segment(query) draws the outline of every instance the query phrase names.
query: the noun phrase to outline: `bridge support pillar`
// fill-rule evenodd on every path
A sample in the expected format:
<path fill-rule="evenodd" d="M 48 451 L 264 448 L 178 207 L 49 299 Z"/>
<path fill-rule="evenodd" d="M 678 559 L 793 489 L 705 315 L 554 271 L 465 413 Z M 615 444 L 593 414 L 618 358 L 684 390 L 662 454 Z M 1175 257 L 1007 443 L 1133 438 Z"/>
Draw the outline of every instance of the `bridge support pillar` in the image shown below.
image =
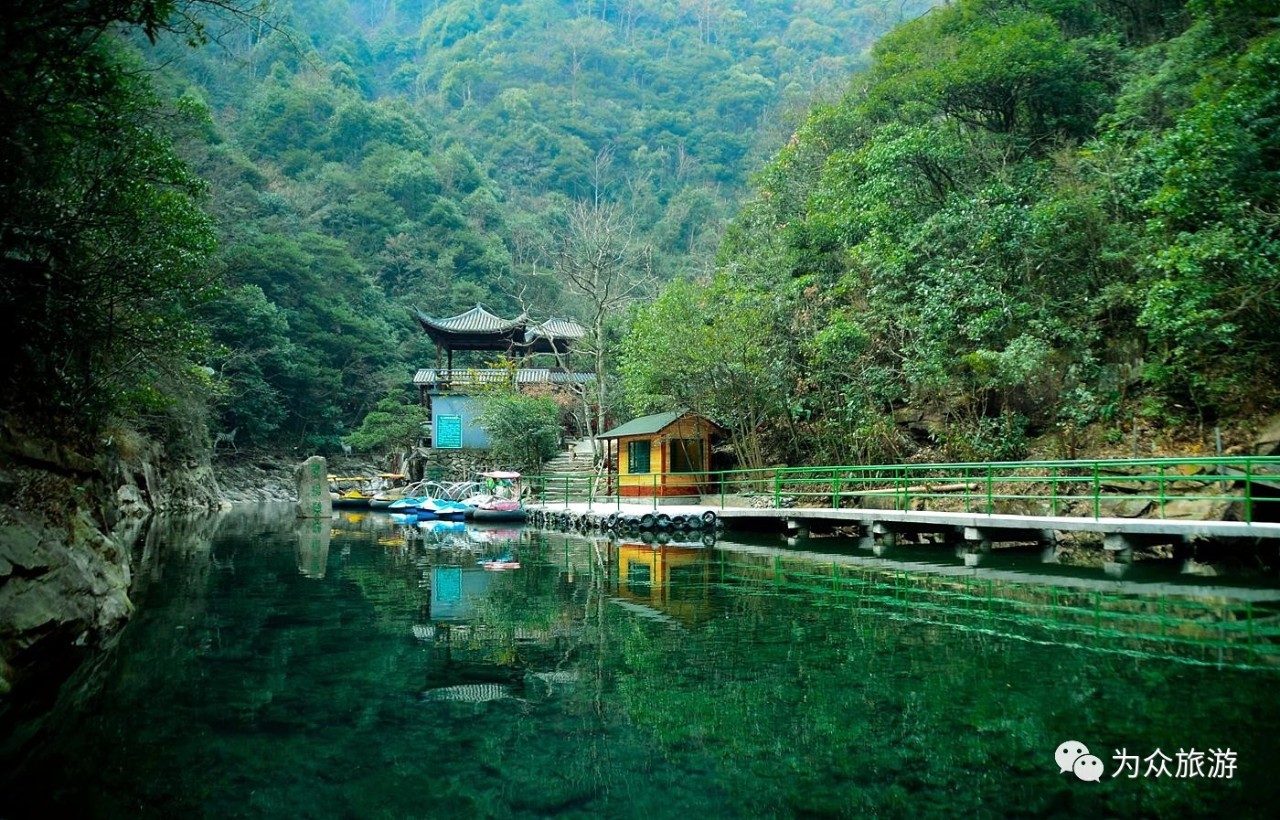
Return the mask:
<path fill-rule="evenodd" d="M 873 552 L 878 555 L 882 554 L 886 551 L 896 546 L 897 542 L 898 533 L 887 526 L 882 522 L 874 522 L 870 528 L 873 540 Z"/>
<path fill-rule="evenodd" d="M 1041 557 L 1042 563 L 1059 563 L 1060 557 L 1058 542 L 1057 532 L 1053 530 L 1042 530 L 1039 542 L 1042 548 Z"/>
<path fill-rule="evenodd" d="M 963 533 L 965 543 L 963 549 L 963 557 L 966 567 L 978 567 L 992 550 L 992 542 L 991 533 L 981 528 L 975 527 L 965 527 Z"/>
<path fill-rule="evenodd" d="M 795 538 L 808 538 L 810 534 L 810 528 L 807 522 L 800 519 L 787 519 L 786 524 L 788 539 Z"/>
<path fill-rule="evenodd" d="M 973 527 L 965 527 L 963 536 L 966 543 L 966 547 L 971 550 L 975 550 L 986 553 L 992 549 L 992 534 L 988 531 L 981 528 Z"/>
<path fill-rule="evenodd" d="M 1104 549 L 1112 560 L 1117 563 L 1129 564 L 1133 562 L 1134 542 L 1127 535 L 1116 533 L 1109 533 L 1104 535 Z"/>
<path fill-rule="evenodd" d="M 1111 578 L 1120 579 L 1124 578 L 1132 568 L 1132 563 L 1108 561 L 1103 564 L 1103 568 L 1106 575 Z"/>

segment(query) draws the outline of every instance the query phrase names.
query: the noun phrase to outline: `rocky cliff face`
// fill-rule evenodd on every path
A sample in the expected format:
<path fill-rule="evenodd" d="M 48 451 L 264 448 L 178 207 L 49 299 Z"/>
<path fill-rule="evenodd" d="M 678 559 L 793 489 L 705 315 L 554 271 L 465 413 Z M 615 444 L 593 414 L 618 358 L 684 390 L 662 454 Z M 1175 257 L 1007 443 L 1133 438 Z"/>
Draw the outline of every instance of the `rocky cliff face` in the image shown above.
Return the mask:
<path fill-rule="evenodd" d="M 94 647 L 122 624 L 133 608 L 129 598 L 131 550 L 149 513 L 211 510 L 223 503 L 207 460 L 131 433 L 127 442 L 102 441 L 102 452 L 90 459 L 60 443 L 39 440 L 4 426 L 0 431 L 0 698 L 53 665 L 62 666 L 78 647 Z"/>

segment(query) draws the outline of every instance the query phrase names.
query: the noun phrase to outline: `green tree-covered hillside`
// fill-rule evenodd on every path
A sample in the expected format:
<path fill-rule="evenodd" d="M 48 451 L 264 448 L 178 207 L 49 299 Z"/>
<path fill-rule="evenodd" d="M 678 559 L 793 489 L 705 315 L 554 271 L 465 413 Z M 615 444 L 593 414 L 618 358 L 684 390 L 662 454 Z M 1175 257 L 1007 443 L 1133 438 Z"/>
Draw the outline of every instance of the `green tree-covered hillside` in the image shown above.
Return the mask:
<path fill-rule="evenodd" d="M 1073 454 L 1084 426 L 1100 421 L 1126 440 L 1133 425 L 1210 424 L 1223 416 L 1262 408 L 1275 398 L 1280 337 L 1280 130 L 1280 42 L 1275 1 L 962 0 L 899 27 L 877 44 L 870 70 L 857 74 L 842 101 L 816 107 L 788 145 L 756 178 L 756 195 L 735 219 L 706 287 L 672 286 L 637 321 L 625 347 L 624 366 L 631 399 L 639 408 L 685 404 L 724 418 L 761 458 L 834 462 L 902 458 L 923 445 L 955 458 L 1020 457 L 1029 436 L 1056 432 L 1063 456 Z M 708 317 L 702 325 L 682 320 L 691 313 Z"/>
<path fill-rule="evenodd" d="M 574 204 L 617 207 L 647 260 L 643 275 L 663 279 L 706 269 L 752 168 L 782 145 L 807 101 L 862 63 L 875 36 L 929 6 L 927 1 L 838 3 L 831 0 L 623 0 L 615 3 L 473 0 L 297 0 L 270 5 L 262 17 L 225 16 L 207 21 L 210 43 L 196 51 L 173 39 L 148 50 L 172 94 L 204 114 L 204 126 L 187 134 L 180 147 L 210 186 L 209 207 L 221 232 L 217 265 L 228 292 L 205 312 L 218 347 L 211 361 L 221 393 L 218 424 L 254 442 L 289 440 L 330 447 L 382 398 L 402 395 L 413 369 L 434 361 L 409 309 L 447 316 L 481 303 L 508 316 L 526 308 L 537 316 L 583 314 L 590 298 L 568 291 L 553 269 L 571 239 Z"/>

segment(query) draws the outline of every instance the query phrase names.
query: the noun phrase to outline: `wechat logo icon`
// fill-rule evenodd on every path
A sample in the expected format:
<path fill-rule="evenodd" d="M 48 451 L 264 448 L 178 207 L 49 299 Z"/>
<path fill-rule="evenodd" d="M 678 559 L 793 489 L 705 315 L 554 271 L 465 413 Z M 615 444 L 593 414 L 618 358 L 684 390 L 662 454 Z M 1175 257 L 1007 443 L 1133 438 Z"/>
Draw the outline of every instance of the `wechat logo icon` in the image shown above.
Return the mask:
<path fill-rule="evenodd" d="M 1060 773 L 1072 772 L 1082 781 L 1099 782 L 1104 770 L 1102 761 L 1097 757 L 1091 754 L 1086 746 L 1078 741 L 1067 741 L 1059 745 L 1055 753 L 1055 759 L 1060 769 Z"/>

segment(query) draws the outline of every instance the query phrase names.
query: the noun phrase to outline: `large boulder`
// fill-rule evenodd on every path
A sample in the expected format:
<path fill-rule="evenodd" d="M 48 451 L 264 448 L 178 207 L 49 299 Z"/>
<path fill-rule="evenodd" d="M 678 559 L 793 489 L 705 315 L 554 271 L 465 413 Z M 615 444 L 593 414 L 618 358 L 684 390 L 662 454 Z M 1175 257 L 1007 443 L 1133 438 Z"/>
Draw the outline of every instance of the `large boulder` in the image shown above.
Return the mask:
<path fill-rule="evenodd" d="M 1254 454 L 1266 456 L 1280 454 L 1280 413 L 1271 417 L 1264 422 L 1254 444 Z"/>
<path fill-rule="evenodd" d="M 301 464 L 295 474 L 297 494 L 296 510 L 298 518 L 330 518 L 332 513 L 332 500 L 329 492 L 327 462 L 323 456 L 312 456 Z"/>

